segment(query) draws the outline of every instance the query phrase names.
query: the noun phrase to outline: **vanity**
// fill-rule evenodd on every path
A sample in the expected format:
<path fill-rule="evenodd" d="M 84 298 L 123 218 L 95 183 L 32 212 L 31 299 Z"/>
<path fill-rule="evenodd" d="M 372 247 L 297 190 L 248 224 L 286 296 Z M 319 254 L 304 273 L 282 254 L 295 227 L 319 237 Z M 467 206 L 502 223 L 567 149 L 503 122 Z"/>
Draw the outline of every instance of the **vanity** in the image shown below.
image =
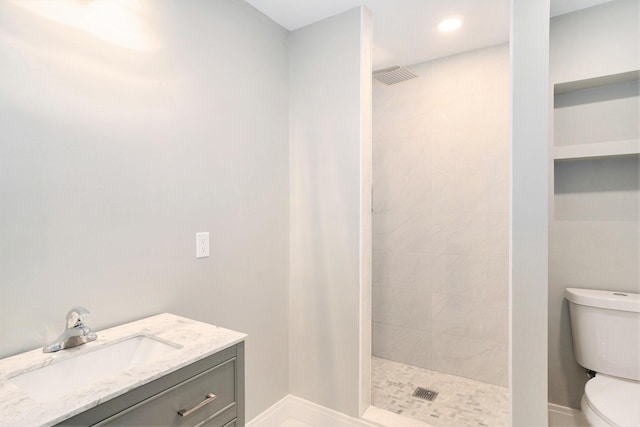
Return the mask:
<path fill-rule="evenodd" d="M 244 334 L 204 323 L 165 313 L 98 332 L 96 341 L 54 353 L 44 353 L 39 349 L 0 360 L 0 426 L 161 426 L 244 427 Z"/>

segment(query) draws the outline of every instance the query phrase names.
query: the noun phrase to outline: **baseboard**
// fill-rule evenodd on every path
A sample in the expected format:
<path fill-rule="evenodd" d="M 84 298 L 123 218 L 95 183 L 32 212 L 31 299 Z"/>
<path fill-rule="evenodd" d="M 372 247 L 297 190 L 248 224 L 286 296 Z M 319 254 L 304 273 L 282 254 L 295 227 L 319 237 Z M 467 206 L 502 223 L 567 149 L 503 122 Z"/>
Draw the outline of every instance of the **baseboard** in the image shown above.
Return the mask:
<path fill-rule="evenodd" d="M 278 427 L 288 419 L 293 419 L 310 425 L 316 427 L 376 427 L 376 425 L 367 421 L 355 418 L 325 407 L 291 395 L 289 395 L 284 398 L 262 413 L 248 423 L 246 427 Z"/>
<path fill-rule="evenodd" d="M 323 427 L 327 426 L 336 427 L 375 427 L 375 425 L 361 419 L 351 417 L 342 413 L 294 396 L 290 396 L 291 412 L 290 417 L 294 419 L 308 424 L 315 427 Z"/>
<path fill-rule="evenodd" d="M 263 412 L 246 424 L 246 427 L 278 427 L 290 418 L 291 410 L 290 395 L 287 395 L 279 401 Z"/>
<path fill-rule="evenodd" d="M 549 427 L 589 427 L 581 411 L 576 409 L 570 408 L 555 404 L 550 403 L 548 404 L 549 418 Z"/>

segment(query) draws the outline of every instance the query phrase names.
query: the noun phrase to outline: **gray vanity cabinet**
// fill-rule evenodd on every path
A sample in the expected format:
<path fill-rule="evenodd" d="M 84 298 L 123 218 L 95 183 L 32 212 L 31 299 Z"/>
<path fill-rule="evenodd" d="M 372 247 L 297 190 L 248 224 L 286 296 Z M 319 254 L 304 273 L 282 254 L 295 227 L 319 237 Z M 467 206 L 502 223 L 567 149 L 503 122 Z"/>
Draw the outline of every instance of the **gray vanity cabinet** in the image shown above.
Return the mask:
<path fill-rule="evenodd" d="M 234 346 L 178 370 L 62 422 L 58 426 L 190 426 L 223 427 L 243 427 L 245 423 L 244 418 L 244 342 Z"/>

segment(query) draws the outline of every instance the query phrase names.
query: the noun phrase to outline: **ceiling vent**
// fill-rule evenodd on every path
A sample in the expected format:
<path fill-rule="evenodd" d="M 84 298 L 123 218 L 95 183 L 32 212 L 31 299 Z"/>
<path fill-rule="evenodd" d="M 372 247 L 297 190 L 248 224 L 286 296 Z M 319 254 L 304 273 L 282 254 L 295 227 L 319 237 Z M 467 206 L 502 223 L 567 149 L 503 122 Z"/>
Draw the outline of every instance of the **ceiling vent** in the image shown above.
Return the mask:
<path fill-rule="evenodd" d="M 391 85 L 405 81 L 411 79 L 416 78 L 417 76 L 405 68 L 398 66 L 387 68 L 373 72 L 373 77 L 379 81 L 387 85 Z"/>

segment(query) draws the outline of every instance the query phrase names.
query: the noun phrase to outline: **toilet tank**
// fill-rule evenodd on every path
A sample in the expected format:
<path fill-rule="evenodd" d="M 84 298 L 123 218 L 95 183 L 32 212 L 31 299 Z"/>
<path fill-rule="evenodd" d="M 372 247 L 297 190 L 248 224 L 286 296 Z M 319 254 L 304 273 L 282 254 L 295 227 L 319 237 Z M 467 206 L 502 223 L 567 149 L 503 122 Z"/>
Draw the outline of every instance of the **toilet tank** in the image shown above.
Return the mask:
<path fill-rule="evenodd" d="M 569 308 L 575 356 L 578 363 L 585 368 L 598 372 L 618 377 L 640 381 L 640 294 L 572 288 L 566 288 L 565 297 L 569 302 Z"/>

